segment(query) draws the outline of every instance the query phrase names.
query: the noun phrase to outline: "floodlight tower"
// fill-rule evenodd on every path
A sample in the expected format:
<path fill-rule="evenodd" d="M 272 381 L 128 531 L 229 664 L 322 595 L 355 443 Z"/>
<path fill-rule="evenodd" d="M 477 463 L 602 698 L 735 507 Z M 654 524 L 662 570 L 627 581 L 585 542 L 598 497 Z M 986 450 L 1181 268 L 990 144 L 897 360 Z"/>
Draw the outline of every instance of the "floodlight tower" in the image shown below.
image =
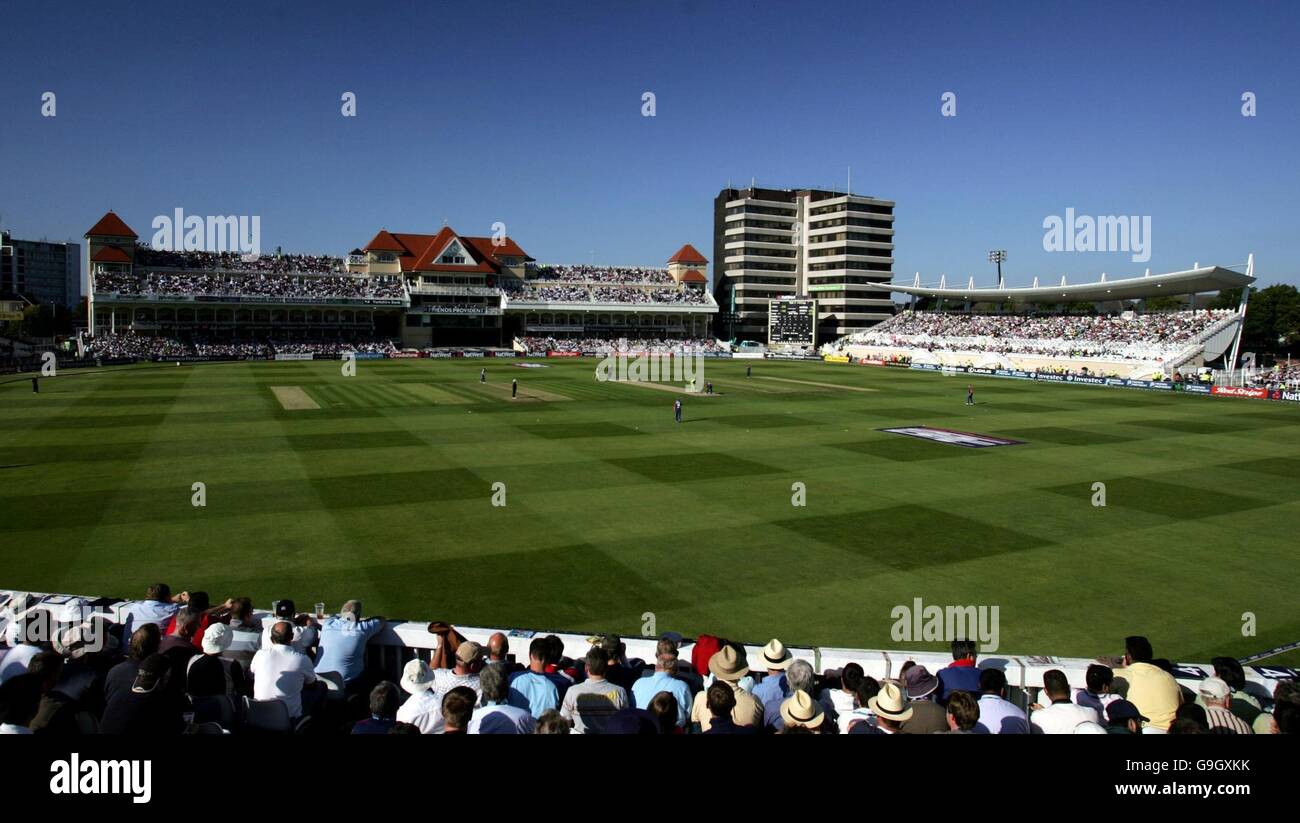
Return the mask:
<path fill-rule="evenodd" d="M 988 252 L 988 258 L 990 262 L 996 262 L 998 273 L 998 288 L 1004 288 L 1004 284 L 1001 266 L 1002 263 L 1007 260 L 1007 250 L 992 250 Z"/>

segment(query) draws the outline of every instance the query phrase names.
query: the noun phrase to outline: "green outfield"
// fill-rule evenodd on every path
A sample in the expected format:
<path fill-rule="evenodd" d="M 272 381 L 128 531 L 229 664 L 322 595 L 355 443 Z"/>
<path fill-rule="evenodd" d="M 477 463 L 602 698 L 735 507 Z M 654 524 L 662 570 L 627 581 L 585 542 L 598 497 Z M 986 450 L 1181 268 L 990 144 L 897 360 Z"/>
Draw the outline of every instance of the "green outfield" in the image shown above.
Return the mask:
<path fill-rule="evenodd" d="M 304 604 L 362 597 L 368 612 L 462 624 L 638 634 L 648 611 L 659 629 L 812 645 L 899 648 L 890 635 L 894 605 L 998 605 L 1001 652 L 1085 656 L 1120 652 L 1125 634 L 1147 634 L 1159 656 L 1203 661 L 1221 653 L 1241 656 L 1300 639 L 1295 539 L 1300 523 L 1300 406 L 815 363 L 763 362 L 704 362 L 719 397 L 705 398 L 594 379 L 594 361 L 552 360 L 535 369 L 504 361 L 364 360 L 345 378 L 337 361 L 187 365 L 61 374 L 33 394 L 27 381 L 0 384 L 0 553 L 4 588 L 137 597 L 154 581 L 225 596 L 249 595 L 262 607 L 283 596 Z M 1012 438 L 1024 445 L 973 449 L 877 431 L 917 424 Z M 1094 482 L 1106 483 L 1106 507 L 1092 506 Z M 206 506 L 192 506 L 195 483 L 205 484 Z M 796 482 L 806 487 L 806 506 L 791 505 Z M 1254 614 L 1256 636 L 1242 636 L 1244 613 Z M 966 383 L 975 384 L 977 406 L 964 406 Z M 672 420 L 675 398 L 684 399 L 685 421 Z M 492 505 L 496 483 L 504 484 L 505 506 Z M 520 380 L 520 399 L 510 398 L 510 379 Z M 1269 663 L 1296 664 L 1295 653 Z"/>

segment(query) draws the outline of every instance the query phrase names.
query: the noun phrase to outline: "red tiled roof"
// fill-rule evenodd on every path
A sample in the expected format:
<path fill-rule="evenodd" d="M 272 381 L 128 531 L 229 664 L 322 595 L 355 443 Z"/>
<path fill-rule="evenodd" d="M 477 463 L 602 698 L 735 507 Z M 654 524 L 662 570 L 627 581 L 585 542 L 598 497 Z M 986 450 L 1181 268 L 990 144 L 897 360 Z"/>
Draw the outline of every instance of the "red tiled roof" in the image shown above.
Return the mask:
<path fill-rule="evenodd" d="M 667 261 L 670 263 L 706 263 L 708 262 L 691 244 L 685 244 Z"/>
<path fill-rule="evenodd" d="M 523 249 L 507 237 L 501 246 L 493 246 L 491 238 L 460 236 L 449 227 L 443 227 L 436 235 L 381 232 L 365 247 L 365 251 L 389 251 L 398 253 L 401 271 L 436 271 L 500 273 L 501 267 L 499 258 L 505 256 L 516 256 L 531 260 Z M 453 239 L 459 239 L 473 263 L 469 264 L 441 264 L 437 262 L 437 257 Z"/>
<path fill-rule="evenodd" d="M 112 211 L 109 211 L 90 229 L 85 233 L 85 237 L 98 236 L 116 236 L 138 238 L 137 234 Z"/>
<path fill-rule="evenodd" d="M 493 238 L 477 237 L 465 237 L 464 239 L 476 248 L 478 252 L 485 257 L 497 260 L 503 257 L 512 256 L 530 260 L 526 252 L 513 240 L 508 237 L 502 238 L 501 245 L 494 245 Z"/>
<path fill-rule="evenodd" d="M 401 253 L 406 250 L 398 240 L 389 232 L 381 229 L 376 235 L 364 248 L 365 251 L 388 251 Z"/>
<path fill-rule="evenodd" d="M 115 246 L 104 246 L 91 258 L 93 262 L 132 263 L 130 256 L 121 249 Z"/>
<path fill-rule="evenodd" d="M 695 269 L 691 269 L 684 272 L 681 277 L 681 281 L 686 282 L 703 282 L 707 283 L 707 277 L 703 272 Z"/>

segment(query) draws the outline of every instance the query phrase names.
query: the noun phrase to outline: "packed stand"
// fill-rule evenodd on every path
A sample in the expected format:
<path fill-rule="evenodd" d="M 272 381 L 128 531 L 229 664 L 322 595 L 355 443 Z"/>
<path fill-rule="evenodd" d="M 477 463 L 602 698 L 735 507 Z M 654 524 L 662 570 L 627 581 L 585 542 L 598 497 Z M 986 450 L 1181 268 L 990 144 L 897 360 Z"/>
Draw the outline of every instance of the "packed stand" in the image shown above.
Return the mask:
<path fill-rule="evenodd" d="M 397 276 L 365 277 L 342 275 L 237 274 L 200 271 L 189 272 L 150 271 L 131 273 L 99 273 L 94 276 L 95 294 L 137 295 L 151 297 L 186 296 L 219 297 L 267 297 L 305 301 L 313 299 L 382 300 L 401 300 L 406 294 L 402 279 Z"/>
<path fill-rule="evenodd" d="M 1110 357 L 1128 360 L 1162 361 L 1193 342 L 1210 327 L 1234 314 L 1233 310 L 1204 310 L 1156 314 L 1112 316 L 1012 315 L 988 315 L 905 311 L 872 328 L 837 341 L 839 350 L 851 345 L 869 345 L 937 351 L 967 351 L 1000 354 L 1078 357 Z"/>
<path fill-rule="evenodd" d="M 544 265 L 535 269 L 533 277 L 537 280 L 577 283 L 635 284 L 672 285 L 673 281 L 666 268 L 626 266 L 559 265 Z"/>
<path fill-rule="evenodd" d="M 105 334 L 84 340 L 86 357 L 101 358 L 160 359 L 191 356 L 193 352 L 190 346 L 172 338 L 144 336 L 129 332 L 117 334 Z"/>
<path fill-rule="evenodd" d="M 641 305 L 712 305 L 712 298 L 706 291 L 695 289 L 664 288 L 649 290 L 631 287 L 594 286 L 573 284 L 555 285 L 541 285 L 532 283 L 510 293 L 509 298 L 512 303 L 611 303 Z"/>
<path fill-rule="evenodd" d="M 1213 673 L 1188 688 L 1174 680 L 1171 662 L 1156 658 L 1146 637 L 1127 637 L 1121 657 L 1098 659 L 1075 684 L 1059 668 L 1044 672 L 1041 686 L 1019 701 L 999 667 L 979 668 L 973 641 L 954 641 L 951 664 L 932 672 L 910 659 L 888 680 L 869 677 L 857 663 L 819 672 L 774 637 L 752 658 L 743 645 L 710 635 L 699 635 L 688 647 L 669 634 L 657 640 L 652 661 L 632 658 L 618 635 L 595 636 L 581 657 L 569 657 L 559 636 L 538 636 L 512 652 L 508 635 L 497 631 L 481 646 L 442 621 L 428 624 L 431 654 L 410 659 L 397 675 L 375 665 L 385 657 L 366 650 L 389 627 L 385 618 L 366 614 L 358 600 L 348 600 L 336 615 L 300 612 L 291 600 L 277 600 L 273 614 L 260 620 L 246 597 L 213 604 L 205 591 L 173 593 L 165 584 L 156 584 L 126 609 L 120 626 L 99 615 L 69 626 L 53 626 L 31 596 L 15 594 L 0 617 L 5 644 L 0 662 L 0 733 L 69 736 L 95 733 L 161 736 L 186 733 L 425 734 L 1064 734 L 1300 734 L 1300 681 L 1280 679 L 1271 692 L 1247 681 L 1241 664 L 1230 656 L 1212 660 Z"/>
<path fill-rule="evenodd" d="M 290 254 L 259 255 L 255 258 L 236 252 L 211 252 L 197 251 L 183 252 L 153 249 L 146 245 L 141 244 L 136 246 L 135 265 L 145 267 L 222 271 L 273 273 L 340 273 L 346 271 L 346 262 L 343 258 L 330 255 Z"/>
<path fill-rule="evenodd" d="M 667 339 L 659 338 L 618 339 L 600 338 L 579 338 L 569 339 L 549 337 L 525 336 L 515 341 L 523 346 L 527 353 L 535 355 L 550 352 L 590 352 L 602 354 L 624 352 L 672 352 L 684 350 L 693 353 L 721 353 L 729 350 L 715 339 L 705 338 Z"/>
<path fill-rule="evenodd" d="M 1274 389 L 1293 389 L 1300 388 L 1300 363 L 1290 362 L 1283 363 L 1279 362 L 1272 367 L 1259 370 L 1249 377 L 1247 381 L 1249 385 Z"/>

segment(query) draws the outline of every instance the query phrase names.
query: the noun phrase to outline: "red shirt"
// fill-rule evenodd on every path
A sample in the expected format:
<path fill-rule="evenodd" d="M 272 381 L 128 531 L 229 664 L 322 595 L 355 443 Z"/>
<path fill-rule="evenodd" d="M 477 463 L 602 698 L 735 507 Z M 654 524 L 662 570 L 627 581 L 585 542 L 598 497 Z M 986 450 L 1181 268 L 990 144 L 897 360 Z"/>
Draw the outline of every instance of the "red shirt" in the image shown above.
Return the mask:
<path fill-rule="evenodd" d="M 208 613 L 203 613 L 200 618 L 198 631 L 195 634 L 191 641 L 193 645 L 201 651 L 204 633 L 210 622 Z M 164 636 L 175 634 L 176 626 L 176 618 L 174 614 L 169 620 L 163 633 Z"/>

